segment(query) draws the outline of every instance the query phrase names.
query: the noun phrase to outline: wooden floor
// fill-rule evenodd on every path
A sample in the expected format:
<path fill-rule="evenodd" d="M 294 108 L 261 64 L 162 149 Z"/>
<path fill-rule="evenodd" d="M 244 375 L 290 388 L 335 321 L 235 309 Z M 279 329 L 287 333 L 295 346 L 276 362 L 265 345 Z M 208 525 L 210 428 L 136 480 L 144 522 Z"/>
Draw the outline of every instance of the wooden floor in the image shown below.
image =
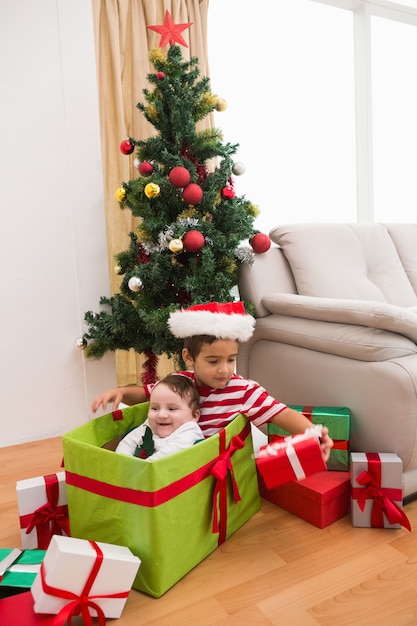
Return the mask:
<path fill-rule="evenodd" d="M 263 500 L 262 509 L 224 544 L 158 600 L 132 590 L 120 619 L 107 621 L 116 626 L 176 625 L 181 626 L 229 625 L 244 626 L 275 624 L 301 626 L 338 626 L 349 625 L 401 626 L 417 624 L 417 500 L 404 506 L 414 531 L 352 528 L 349 516 L 321 530 Z M 15 481 L 61 470 L 62 449 L 60 437 L 47 440 L 0 449 L 0 547 L 21 547 L 15 487 Z M 80 622 L 77 617 L 72 623 L 77 626 Z"/>

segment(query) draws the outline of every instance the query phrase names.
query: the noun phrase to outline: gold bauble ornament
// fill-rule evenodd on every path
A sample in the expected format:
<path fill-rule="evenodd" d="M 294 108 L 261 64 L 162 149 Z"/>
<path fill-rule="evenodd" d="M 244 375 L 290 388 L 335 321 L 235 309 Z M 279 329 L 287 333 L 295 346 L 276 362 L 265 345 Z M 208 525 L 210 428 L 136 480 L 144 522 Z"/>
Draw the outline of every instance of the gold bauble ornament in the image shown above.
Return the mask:
<path fill-rule="evenodd" d="M 153 198 L 159 195 L 160 191 L 160 188 L 158 184 L 154 183 L 149 183 L 145 186 L 144 191 L 145 195 L 149 198 Z"/>
<path fill-rule="evenodd" d="M 115 193 L 116 198 L 119 202 L 123 202 L 125 200 L 126 194 L 126 189 L 122 186 L 118 188 Z"/>
<path fill-rule="evenodd" d="M 122 269 L 120 265 L 118 264 L 116 264 L 113 269 L 114 269 L 115 274 L 120 275 L 122 273 Z"/>
<path fill-rule="evenodd" d="M 215 107 L 217 111 L 221 112 L 227 109 L 227 101 L 222 98 L 217 98 Z"/>
<path fill-rule="evenodd" d="M 169 250 L 174 253 L 180 252 L 183 248 L 183 244 L 181 239 L 177 238 L 173 239 L 171 239 L 168 245 Z"/>

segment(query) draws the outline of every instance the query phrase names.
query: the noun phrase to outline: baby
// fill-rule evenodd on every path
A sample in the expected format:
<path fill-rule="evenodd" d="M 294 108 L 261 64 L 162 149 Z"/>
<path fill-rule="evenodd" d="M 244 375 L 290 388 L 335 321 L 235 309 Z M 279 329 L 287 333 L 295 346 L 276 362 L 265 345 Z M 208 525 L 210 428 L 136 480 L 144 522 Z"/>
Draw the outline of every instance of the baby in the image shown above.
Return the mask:
<path fill-rule="evenodd" d="M 127 433 L 117 446 L 116 452 L 138 457 L 150 461 L 156 460 L 193 445 L 204 438 L 201 430 L 197 423 L 200 416 L 200 398 L 196 387 L 190 379 L 180 374 L 169 374 L 154 386 L 150 395 L 149 406 L 147 418 L 143 424 Z"/>

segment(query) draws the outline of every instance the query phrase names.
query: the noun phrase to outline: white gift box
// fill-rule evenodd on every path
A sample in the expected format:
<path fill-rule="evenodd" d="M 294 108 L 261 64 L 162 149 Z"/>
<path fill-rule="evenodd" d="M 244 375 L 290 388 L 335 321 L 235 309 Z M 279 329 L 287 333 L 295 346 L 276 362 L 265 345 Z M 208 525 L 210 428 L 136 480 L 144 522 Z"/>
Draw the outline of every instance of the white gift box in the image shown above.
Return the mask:
<path fill-rule="evenodd" d="M 122 612 L 141 562 L 127 547 L 63 536 L 54 535 L 47 550 L 39 573 L 36 577 L 31 588 L 35 613 L 59 614 L 66 611 L 71 602 L 74 606 L 70 615 L 77 615 L 82 608 L 87 609 L 91 616 L 97 616 L 101 610 L 106 618 L 119 618 Z M 82 597 L 85 604 L 79 602 Z"/>
<path fill-rule="evenodd" d="M 51 537 L 55 530 L 59 534 L 68 534 L 63 530 L 65 517 L 68 525 L 67 496 L 65 478 L 65 471 L 58 473 L 17 481 L 16 489 L 21 532 L 22 549 L 47 549 Z M 33 527 L 28 534 L 27 531 L 31 524 Z"/>
<path fill-rule="evenodd" d="M 396 453 L 374 453 L 352 452 L 350 466 L 351 480 L 351 510 L 352 526 L 357 527 L 371 527 L 398 528 L 405 527 L 410 530 L 408 519 L 402 509 L 402 460 Z"/>

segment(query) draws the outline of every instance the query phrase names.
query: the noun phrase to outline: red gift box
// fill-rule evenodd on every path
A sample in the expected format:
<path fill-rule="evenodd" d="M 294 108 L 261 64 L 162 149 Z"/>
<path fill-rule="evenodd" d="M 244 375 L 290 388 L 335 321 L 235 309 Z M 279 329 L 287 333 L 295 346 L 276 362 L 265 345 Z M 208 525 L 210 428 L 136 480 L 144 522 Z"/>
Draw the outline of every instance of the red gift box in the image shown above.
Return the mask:
<path fill-rule="evenodd" d="M 324 457 L 319 441 L 321 429 L 318 425 L 313 428 L 308 428 L 304 433 L 291 437 L 287 437 L 281 442 L 274 442 L 261 447 L 256 458 L 257 468 L 267 488 L 271 489 L 296 480 L 301 480 L 317 472 L 327 469 Z"/>
<path fill-rule="evenodd" d="M 301 481 L 296 481 L 271 490 L 260 484 L 260 492 L 262 497 L 320 528 L 328 526 L 349 513 L 350 503 L 350 473 L 341 471 L 321 471 Z"/>
<path fill-rule="evenodd" d="M 0 624 L 4 625 L 21 624 L 24 626 L 53 626 L 55 615 L 38 614 L 34 613 L 34 601 L 30 590 L 26 592 L 11 596 L 0 600 Z"/>

